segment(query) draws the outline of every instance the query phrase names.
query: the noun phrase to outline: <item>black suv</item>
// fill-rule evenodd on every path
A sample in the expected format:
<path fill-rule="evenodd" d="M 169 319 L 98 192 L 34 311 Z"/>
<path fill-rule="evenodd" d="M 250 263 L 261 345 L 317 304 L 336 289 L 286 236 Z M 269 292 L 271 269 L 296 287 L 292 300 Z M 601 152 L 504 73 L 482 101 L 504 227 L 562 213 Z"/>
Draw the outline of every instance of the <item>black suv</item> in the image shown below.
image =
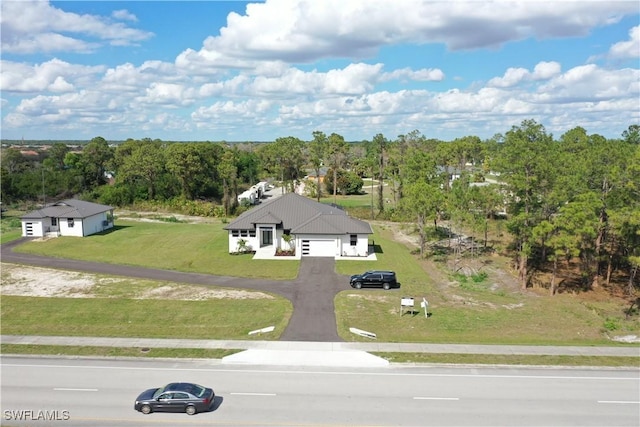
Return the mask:
<path fill-rule="evenodd" d="M 350 285 L 354 288 L 359 289 L 363 287 L 381 287 L 386 290 L 390 289 L 392 287 L 399 287 L 396 278 L 395 272 L 391 271 L 381 271 L 378 270 L 374 271 L 368 271 L 359 275 L 352 275 L 350 279 Z"/>

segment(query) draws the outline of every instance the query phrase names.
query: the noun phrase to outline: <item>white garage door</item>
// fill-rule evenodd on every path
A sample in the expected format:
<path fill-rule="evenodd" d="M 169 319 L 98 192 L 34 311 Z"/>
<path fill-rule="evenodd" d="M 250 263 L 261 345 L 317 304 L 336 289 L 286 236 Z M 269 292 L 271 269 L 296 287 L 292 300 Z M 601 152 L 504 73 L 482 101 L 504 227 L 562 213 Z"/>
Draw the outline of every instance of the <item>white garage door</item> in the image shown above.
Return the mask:
<path fill-rule="evenodd" d="M 312 240 L 302 240 L 302 256 L 327 257 L 334 257 L 336 253 L 336 244 L 335 240 Z"/>

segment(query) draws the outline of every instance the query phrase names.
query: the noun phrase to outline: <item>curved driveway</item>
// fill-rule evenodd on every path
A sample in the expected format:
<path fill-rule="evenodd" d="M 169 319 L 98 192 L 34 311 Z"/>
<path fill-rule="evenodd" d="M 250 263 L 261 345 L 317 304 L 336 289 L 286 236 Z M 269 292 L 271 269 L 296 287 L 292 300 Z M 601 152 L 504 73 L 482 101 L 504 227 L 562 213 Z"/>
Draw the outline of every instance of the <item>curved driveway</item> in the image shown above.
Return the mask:
<path fill-rule="evenodd" d="M 284 341 L 302 341 L 331 342 L 342 341 L 337 332 L 334 301 L 335 295 L 348 287 L 348 277 L 335 273 L 335 260 L 331 258 L 318 258 L 308 257 L 302 258 L 298 277 L 293 281 L 280 281 L 221 276 L 138 267 L 49 257 L 13 252 L 14 247 L 29 239 L 24 238 L 0 246 L 0 255 L 3 262 L 15 263 L 75 271 L 89 272 L 115 276 L 121 276 L 204 285 L 231 287 L 270 292 L 289 299 L 293 305 L 293 314 L 280 339 Z"/>

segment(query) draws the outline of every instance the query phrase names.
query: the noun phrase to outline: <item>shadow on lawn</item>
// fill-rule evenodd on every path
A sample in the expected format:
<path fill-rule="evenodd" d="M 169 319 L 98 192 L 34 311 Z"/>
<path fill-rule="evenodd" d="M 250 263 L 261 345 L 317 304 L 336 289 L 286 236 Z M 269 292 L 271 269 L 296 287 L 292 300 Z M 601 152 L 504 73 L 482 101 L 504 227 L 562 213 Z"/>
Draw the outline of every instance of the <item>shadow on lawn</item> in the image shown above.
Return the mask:
<path fill-rule="evenodd" d="M 85 237 L 102 236 L 107 235 L 120 230 L 121 230 L 132 227 L 129 225 L 114 225 L 112 228 L 96 233 L 90 235 Z"/>

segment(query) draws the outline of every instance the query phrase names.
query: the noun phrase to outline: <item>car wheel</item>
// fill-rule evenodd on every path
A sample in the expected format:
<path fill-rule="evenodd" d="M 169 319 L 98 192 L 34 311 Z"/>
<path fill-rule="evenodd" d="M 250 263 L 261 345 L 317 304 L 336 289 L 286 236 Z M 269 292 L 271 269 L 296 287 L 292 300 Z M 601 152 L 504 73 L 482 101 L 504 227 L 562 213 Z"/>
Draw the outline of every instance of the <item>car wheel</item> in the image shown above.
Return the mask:
<path fill-rule="evenodd" d="M 355 288 L 357 289 L 361 289 L 362 287 L 362 283 L 358 282 L 355 283 Z"/>
<path fill-rule="evenodd" d="M 188 405 L 185 409 L 186 414 L 191 415 L 192 415 L 196 414 L 197 410 L 196 410 L 195 406 L 191 405 Z"/>
<path fill-rule="evenodd" d="M 390 284 L 386 282 L 384 283 L 383 284 L 383 289 L 388 290 L 390 289 Z"/>
<path fill-rule="evenodd" d="M 146 404 L 141 406 L 140 411 L 144 414 L 150 414 L 152 412 L 151 407 L 150 405 Z"/>

